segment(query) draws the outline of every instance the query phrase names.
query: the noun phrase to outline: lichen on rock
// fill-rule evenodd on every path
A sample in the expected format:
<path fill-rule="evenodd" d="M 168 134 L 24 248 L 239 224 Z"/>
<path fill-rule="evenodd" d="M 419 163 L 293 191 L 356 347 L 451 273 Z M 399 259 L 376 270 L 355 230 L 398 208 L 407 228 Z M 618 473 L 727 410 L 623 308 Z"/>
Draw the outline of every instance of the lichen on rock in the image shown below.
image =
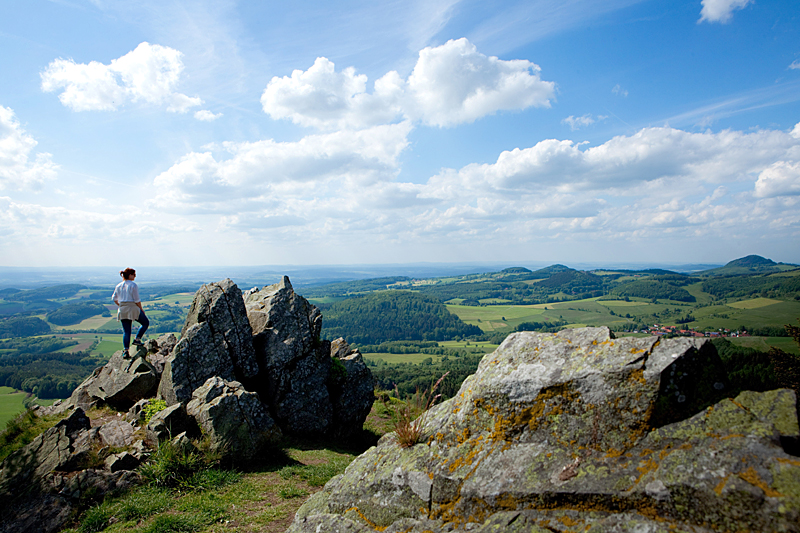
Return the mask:
<path fill-rule="evenodd" d="M 690 339 L 630 338 L 614 339 L 606 328 L 583 328 L 551 334 L 513 333 L 496 351 L 483 358 L 475 375 L 465 380 L 457 395 L 425 414 L 426 442 L 407 449 L 400 448 L 390 434 L 352 463 L 345 472 L 299 510 L 289 532 L 301 533 L 345 519 L 375 530 L 399 530 L 399 524 L 426 523 L 429 531 L 640 531 L 798 531 L 800 462 L 783 447 L 799 433 L 794 393 L 788 389 L 763 393 L 746 392 L 726 400 L 727 379 L 712 344 Z"/>

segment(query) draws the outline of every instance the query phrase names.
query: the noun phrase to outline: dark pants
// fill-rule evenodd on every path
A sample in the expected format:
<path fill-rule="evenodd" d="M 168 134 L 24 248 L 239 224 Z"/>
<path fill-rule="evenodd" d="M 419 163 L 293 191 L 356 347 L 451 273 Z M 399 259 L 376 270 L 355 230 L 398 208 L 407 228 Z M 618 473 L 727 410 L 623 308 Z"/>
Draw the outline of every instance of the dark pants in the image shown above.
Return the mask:
<path fill-rule="evenodd" d="M 123 329 L 123 344 L 126 351 L 129 347 L 132 330 L 132 320 L 127 320 L 123 319 L 121 321 Z M 141 324 L 141 326 L 137 333 L 136 338 L 141 340 L 141 339 L 149 326 L 149 320 L 142 309 L 140 311 L 138 319 L 135 320 Z"/>

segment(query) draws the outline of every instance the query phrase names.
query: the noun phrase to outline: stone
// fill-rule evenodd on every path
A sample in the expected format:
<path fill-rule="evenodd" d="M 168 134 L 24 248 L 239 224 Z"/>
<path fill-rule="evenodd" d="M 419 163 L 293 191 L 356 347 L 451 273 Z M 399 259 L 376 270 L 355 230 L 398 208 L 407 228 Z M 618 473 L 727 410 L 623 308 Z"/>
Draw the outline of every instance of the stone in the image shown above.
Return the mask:
<path fill-rule="evenodd" d="M 118 419 L 109 421 L 98 428 L 98 433 L 102 441 L 105 445 L 120 448 L 128 446 L 132 444 L 134 439 L 134 429 L 130 422 Z"/>
<path fill-rule="evenodd" d="M 126 452 L 120 452 L 122 453 L 113 454 L 105 459 L 105 469 L 111 473 L 125 470 L 130 471 L 134 470 L 139 466 L 140 462 L 133 454 Z"/>
<path fill-rule="evenodd" d="M 357 350 L 352 350 L 349 345 L 342 337 L 331 342 L 331 352 L 332 362 L 331 375 L 328 381 L 333 406 L 335 435 L 341 437 L 346 438 L 362 430 L 365 421 L 375 400 L 374 391 L 375 384 L 371 373 L 363 360 L 362 354 Z"/>
<path fill-rule="evenodd" d="M 204 384 L 207 379 L 217 376 L 230 381 L 255 378 L 259 370 L 253 347 L 252 331 L 247 316 L 241 291 L 229 278 L 220 282 L 204 285 L 197 291 L 181 333 L 181 338 L 167 360 L 158 389 L 158 396 L 170 405 L 180 402 L 185 403 L 191 400 L 193 391 Z"/>
<path fill-rule="evenodd" d="M 151 339 L 146 345 L 148 354 L 147 359 L 153 366 L 160 378 L 166 365 L 168 359 L 177 343 L 177 339 L 174 334 L 170 333 L 162 335 L 155 340 Z"/>
<path fill-rule="evenodd" d="M 199 435 L 199 430 L 197 424 L 193 418 L 187 414 L 186 409 L 182 404 L 178 403 L 168 407 L 153 415 L 146 427 L 146 441 L 151 445 L 155 447 L 160 442 L 171 439 L 175 436 L 182 433 L 188 433 L 194 436 Z"/>
<path fill-rule="evenodd" d="M 226 458 L 240 461 L 252 458 L 265 446 L 280 439 L 282 434 L 256 393 L 246 391 L 239 382 L 227 381 L 219 377 L 212 377 L 194 392 L 192 401 L 187 405 L 187 411 L 198 423 L 205 437 L 209 439 L 211 446 L 222 453 Z"/>
<path fill-rule="evenodd" d="M 73 447 L 80 434 L 91 427 L 89 419 L 80 407 L 76 407 L 70 416 L 61 421 L 37 437 L 25 447 L 10 454 L 2 463 L 2 470 L 0 470 L 0 495 L 17 495 L 21 487 L 32 490 L 42 486 L 42 482 L 48 474 L 55 470 L 62 470 L 68 467 L 73 460 Z"/>
<path fill-rule="evenodd" d="M 429 532 L 456 531 L 501 532 L 574 531 L 662 532 L 671 531 L 800 531 L 800 460 L 785 450 L 784 443 L 799 432 L 794 391 L 744 392 L 734 399 L 724 397 L 727 380 L 712 344 L 701 340 L 644 338 L 614 339 L 606 328 L 583 328 L 551 334 L 522 332 L 510 335 L 501 346 L 482 360 L 476 374 L 466 379 L 456 396 L 430 409 L 422 418 L 424 439 L 416 445 L 401 448 L 394 433 L 385 436 L 300 508 L 288 533 L 323 531 L 345 524 L 389 531 L 426 527 Z"/>
<path fill-rule="evenodd" d="M 329 345 L 321 340 L 322 315 L 318 309 L 301 296 L 295 293 L 288 278 L 284 276 L 283 281 L 254 292 L 249 290 L 246 299 L 247 316 L 254 336 L 253 340 L 261 371 L 256 381 L 242 381 L 248 388 L 257 392 L 269 406 L 278 424 L 289 434 L 310 436 L 324 434 L 331 430 L 334 420 L 333 409 L 327 383 L 331 365 Z"/>
<path fill-rule="evenodd" d="M 132 406 L 128 411 L 125 416 L 125 420 L 129 422 L 135 426 L 139 426 L 144 421 L 145 415 L 145 408 L 150 405 L 151 399 L 141 399 Z"/>
<path fill-rule="evenodd" d="M 153 396 L 159 381 L 157 373 L 153 367 L 146 359 L 146 351 L 142 346 L 127 359 L 121 351 L 115 352 L 107 364 L 94 376 L 90 380 L 86 388 L 87 395 L 94 400 L 103 402 L 117 409 L 124 410 L 128 409 L 141 399 Z"/>

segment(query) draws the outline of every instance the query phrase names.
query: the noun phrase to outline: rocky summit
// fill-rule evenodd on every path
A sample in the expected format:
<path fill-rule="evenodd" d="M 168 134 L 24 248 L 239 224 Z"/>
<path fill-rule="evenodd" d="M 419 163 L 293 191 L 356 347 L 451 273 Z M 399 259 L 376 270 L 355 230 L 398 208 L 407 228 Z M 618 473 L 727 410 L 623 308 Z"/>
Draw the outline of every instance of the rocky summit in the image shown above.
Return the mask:
<path fill-rule="evenodd" d="M 727 397 L 727 380 L 714 347 L 701 339 L 613 338 L 607 328 L 582 328 L 553 333 L 512 333 L 495 352 L 484 357 L 475 375 L 466 379 L 457 395 L 423 414 L 424 440 L 410 447 L 401 446 L 395 433 L 388 434 L 306 502 L 297 513 L 288 533 L 343 532 L 437 533 L 446 531 L 499 532 L 644 532 L 800 531 L 800 458 L 795 455 L 800 434 L 794 391 L 744 392 L 733 398 Z"/>
<path fill-rule="evenodd" d="M 129 356 L 120 351 L 82 383 L 68 400 L 40 410 L 42 414 L 69 413 L 66 418 L 21 449 L 10 454 L 0 467 L 0 532 L 57 531 L 76 509 L 113 490 L 123 489 L 141 481 L 135 470 L 163 440 L 170 440 L 177 446 L 194 446 L 190 439 L 202 436 L 208 446 L 229 462 L 242 463 L 258 458 L 267 446 L 286 436 L 347 437 L 360 431 L 374 401 L 372 376 L 359 353 L 340 338 L 333 343 L 320 339 L 322 315 L 316 307 L 294 292 L 288 277 L 278 284 L 243 292 L 229 279 L 203 286 L 195 295 L 179 340 L 169 333 L 132 350 Z M 120 412 L 91 420 L 85 412 L 101 406 L 128 411 L 124 421 Z M 145 412 L 156 396 L 169 406 L 154 415 L 146 424 Z"/>

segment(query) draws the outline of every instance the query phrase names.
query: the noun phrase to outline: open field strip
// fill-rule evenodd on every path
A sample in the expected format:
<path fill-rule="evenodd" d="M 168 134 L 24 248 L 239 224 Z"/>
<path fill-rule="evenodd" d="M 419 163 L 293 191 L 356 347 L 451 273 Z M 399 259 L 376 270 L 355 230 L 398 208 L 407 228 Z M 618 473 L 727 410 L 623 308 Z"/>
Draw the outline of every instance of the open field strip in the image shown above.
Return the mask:
<path fill-rule="evenodd" d="M 362 353 L 364 359 L 376 363 L 382 361 L 388 364 L 410 363 L 419 364 L 427 359 L 431 359 L 432 362 L 439 362 L 442 357 L 441 355 L 421 353 L 407 354 L 375 353 Z"/>
<path fill-rule="evenodd" d="M 4 431 L 8 421 L 16 417 L 24 408 L 23 402 L 27 395 L 25 392 L 17 391 L 10 387 L 1 386 L 0 389 L 0 431 Z"/>
<path fill-rule="evenodd" d="M 753 349 L 764 352 L 768 352 L 771 346 L 789 353 L 796 355 L 800 355 L 800 348 L 791 337 L 738 337 L 727 339 L 733 344 Z"/>
<path fill-rule="evenodd" d="M 756 298 L 748 300 L 744 300 L 728 304 L 726 304 L 730 307 L 740 309 L 755 309 L 768 306 L 782 302 L 778 300 L 766 298 Z"/>

